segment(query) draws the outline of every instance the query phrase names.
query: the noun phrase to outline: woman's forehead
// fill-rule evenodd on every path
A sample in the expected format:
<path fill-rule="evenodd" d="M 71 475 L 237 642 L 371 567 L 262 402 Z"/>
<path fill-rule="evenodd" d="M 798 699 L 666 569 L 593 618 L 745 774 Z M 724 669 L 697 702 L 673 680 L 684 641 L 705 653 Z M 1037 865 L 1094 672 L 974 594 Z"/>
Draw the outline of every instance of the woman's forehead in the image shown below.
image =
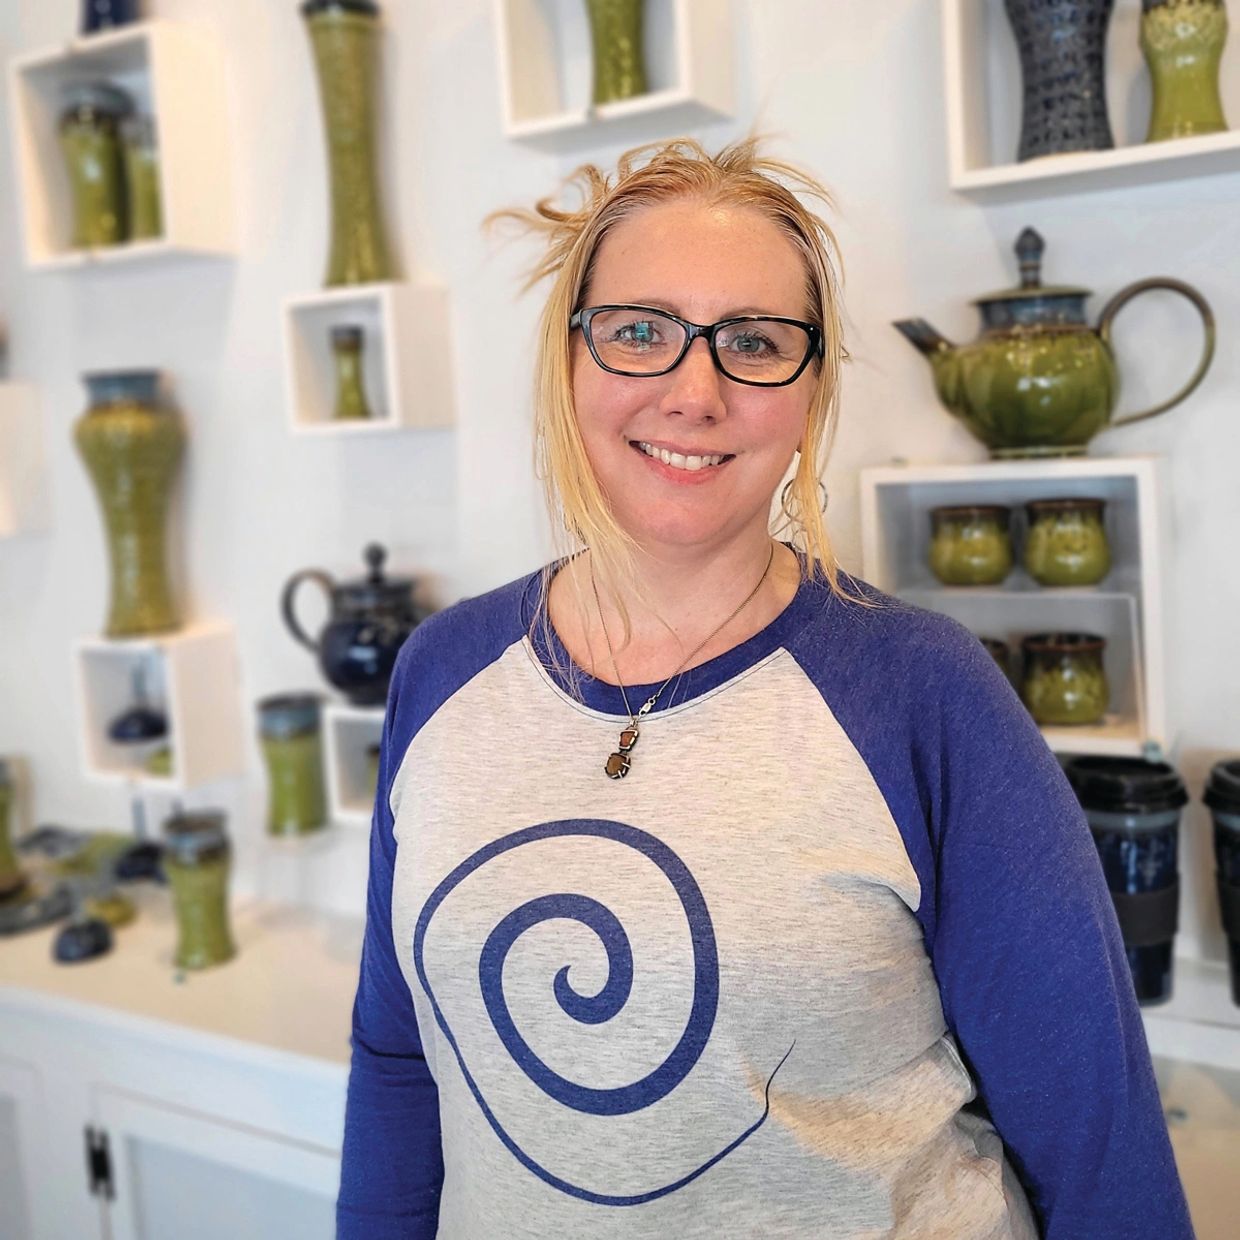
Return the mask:
<path fill-rule="evenodd" d="M 798 308 L 804 297 L 805 266 L 795 245 L 772 220 L 752 206 L 676 200 L 643 207 L 620 222 L 605 236 L 596 252 L 591 281 L 591 301 L 623 300 L 670 306 L 670 299 L 699 294 L 714 300 L 721 297 L 748 309 L 729 312 L 790 313 L 788 298 L 795 298 Z"/>

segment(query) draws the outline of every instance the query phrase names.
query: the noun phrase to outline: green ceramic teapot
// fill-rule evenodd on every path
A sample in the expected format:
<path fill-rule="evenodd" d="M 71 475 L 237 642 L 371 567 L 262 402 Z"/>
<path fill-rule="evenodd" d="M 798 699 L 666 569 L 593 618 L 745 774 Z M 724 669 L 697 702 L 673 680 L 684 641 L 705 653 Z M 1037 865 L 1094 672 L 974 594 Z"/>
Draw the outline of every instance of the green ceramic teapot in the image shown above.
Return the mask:
<path fill-rule="evenodd" d="M 982 318 L 982 333 L 972 344 L 954 345 L 923 319 L 902 320 L 894 324 L 930 361 L 938 398 L 998 458 L 1083 454 L 1091 438 L 1109 425 L 1119 426 L 1162 413 L 1185 399 L 1199 385 L 1211 362 L 1215 344 L 1214 316 L 1200 292 L 1182 281 L 1160 277 L 1138 280 L 1119 291 L 1105 306 L 1095 328 L 1086 321 L 1085 305 L 1090 289 L 1041 285 L 1041 264 L 1045 242 L 1033 228 L 1025 228 L 1014 246 L 1020 263 L 1021 287 L 975 299 Z M 1118 397 L 1119 377 L 1109 337 L 1115 315 L 1131 299 L 1154 288 L 1178 292 L 1194 304 L 1205 324 L 1205 344 L 1195 373 L 1175 395 L 1152 408 L 1111 421 Z"/>

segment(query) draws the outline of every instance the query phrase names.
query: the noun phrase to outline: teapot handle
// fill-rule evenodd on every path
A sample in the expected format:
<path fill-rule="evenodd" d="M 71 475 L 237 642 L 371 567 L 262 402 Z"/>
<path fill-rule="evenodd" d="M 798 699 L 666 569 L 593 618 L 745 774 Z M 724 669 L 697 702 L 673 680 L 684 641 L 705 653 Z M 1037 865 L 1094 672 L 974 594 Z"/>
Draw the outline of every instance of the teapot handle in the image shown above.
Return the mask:
<path fill-rule="evenodd" d="M 282 615 L 287 628 L 297 641 L 318 656 L 321 645 L 308 636 L 297 619 L 294 607 L 294 597 L 297 589 L 303 581 L 310 580 L 317 582 L 330 599 L 334 583 L 331 577 L 323 571 L 315 569 L 306 569 L 296 573 L 287 581 L 282 594 Z"/>
<path fill-rule="evenodd" d="M 1203 379 L 1211 363 L 1215 348 L 1216 333 L 1214 316 L 1209 304 L 1197 290 L 1187 283 L 1168 277 L 1152 277 L 1131 283 L 1115 294 L 1102 310 L 1097 329 L 1102 340 L 1110 348 L 1110 336 L 1113 320 L 1120 309 L 1136 296 L 1154 289 L 1163 289 L 1181 294 L 1193 304 L 1202 318 L 1204 329 L 1204 347 L 1196 370 L 1186 384 L 1169 399 L 1146 410 L 1116 419 L 1110 424 L 1112 428 L 1154 416 L 1167 411 L 1190 395 Z"/>

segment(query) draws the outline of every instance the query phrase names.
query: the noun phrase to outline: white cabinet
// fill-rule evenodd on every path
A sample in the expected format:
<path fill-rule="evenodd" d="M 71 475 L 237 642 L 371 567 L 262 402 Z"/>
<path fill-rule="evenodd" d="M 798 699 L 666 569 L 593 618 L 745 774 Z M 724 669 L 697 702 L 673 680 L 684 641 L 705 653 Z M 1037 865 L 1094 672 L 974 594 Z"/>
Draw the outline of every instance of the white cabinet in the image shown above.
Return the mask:
<path fill-rule="evenodd" d="M 1020 129 L 1022 84 L 1018 50 L 1002 5 L 995 0 L 942 0 L 944 82 L 951 189 L 984 199 L 1024 199 L 1049 194 L 1121 187 L 1240 169 L 1240 130 L 1146 144 L 1144 140 L 1150 105 L 1148 75 L 1138 42 L 1142 0 L 1116 0 L 1107 47 L 1107 106 L 1117 146 L 1111 150 L 1053 155 L 1018 163 L 1016 157 Z M 1221 82 L 1225 111 L 1233 126 L 1240 122 L 1240 46 L 1234 34 L 1224 51 Z"/>
<path fill-rule="evenodd" d="M 952 617 L 979 635 L 1005 641 L 1016 654 L 1023 636 L 1046 631 L 1093 632 L 1106 638 L 1104 665 L 1111 687 L 1111 707 L 1100 725 L 1042 729 L 1048 742 L 1056 751 L 1140 756 L 1151 743 L 1169 752 L 1174 739 L 1167 716 L 1163 640 L 1161 537 L 1157 498 L 1157 462 L 1152 458 L 1091 458 L 1087 457 L 949 465 L 910 465 L 862 470 L 863 576 L 884 591 Z M 1112 555 L 1112 570 L 1097 587 L 1069 589 L 1039 587 L 1019 566 L 1024 504 L 1033 499 L 1096 497 L 1106 501 L 1105 522 Z M 959 504 L 999 504 L 1012 507 L 1018 566 L 1000 586 L 943 587 L 927 567 L 931 508 Z"/>
<path fill-rule="evenodd" d="M 360 952 L 362 923 L 268 905 L 249 905 L 233 910 L 238 957 L 218 968 L 182 977 L 170 965 L 174 931 L 167 892 L 140 887 L 138 920 L 119 934 L 112 954 L 67 968 L 50 961 L 51 928 L 4 939 L 0 954 L 0 1236 L 5 1240 L 271 1240 L 332 1240 L 347 1074 L 349 1020 Z"/>

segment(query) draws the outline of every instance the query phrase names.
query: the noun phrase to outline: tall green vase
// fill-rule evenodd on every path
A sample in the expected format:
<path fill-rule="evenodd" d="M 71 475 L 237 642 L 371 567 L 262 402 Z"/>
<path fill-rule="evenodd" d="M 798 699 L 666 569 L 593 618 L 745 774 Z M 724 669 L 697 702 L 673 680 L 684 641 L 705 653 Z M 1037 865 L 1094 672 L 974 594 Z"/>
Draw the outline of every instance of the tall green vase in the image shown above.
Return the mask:
<path fill-rule="evenodd" d="M 157 370 L 87 374 L 84 378 L 90 397 L 90 406 L 74 427 L 75 440 L 95 488 L 103 514 L 111 568 L 110 601 L 105 631 L 107 637 L 125 637 L 173 630 L 181 623 L 166 569 L 166 527 L 170 491 L 184 452 L 185 434 L 179 414 L 159 404 Z"/>
<path fill-rule="evenodd" d="M 371 0 L 306 0 L 301 7 L 314 53 L 328 149 L 331 204 L 331 246 L 325 283 L 328 287 L 390 280 L 392 272 L 382 221 L 376 170 L 374 88 L 379 7 Z"/>
<path fill-rule="evenodd" d="M 644 0 L 585 0 L 590 25 L 593 57 L 593 104 L 598 105 L 638 96 L 648 91 L 643 49 Z"/>
<path fill-rule="evenodd" d="M 1139 41 L 1150 72 L 1152 92 L 1151 120 L 1146 142 L 1221 132 L 1228 128 L 1220 95 L 1220 65 L 1229 29 L 1224 0 L 1144 0 Z"/>

